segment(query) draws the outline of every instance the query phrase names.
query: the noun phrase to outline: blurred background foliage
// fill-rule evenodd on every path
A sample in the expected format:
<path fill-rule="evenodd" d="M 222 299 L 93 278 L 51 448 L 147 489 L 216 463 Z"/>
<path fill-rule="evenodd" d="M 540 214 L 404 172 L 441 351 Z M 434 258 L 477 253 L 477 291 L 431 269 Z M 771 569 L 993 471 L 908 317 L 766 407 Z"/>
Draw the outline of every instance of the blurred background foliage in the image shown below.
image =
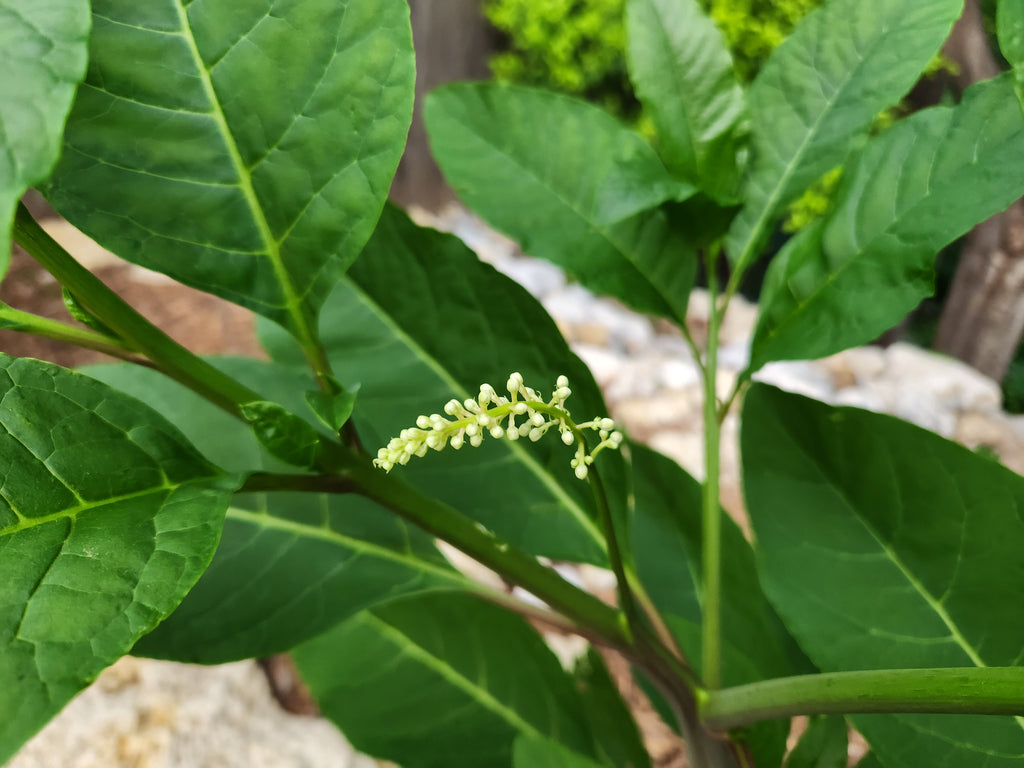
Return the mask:
<path fill-rule="evenodd" d="M 540 86 L 579 97 L 606 108 L 652 140 L 657 140 L 631 87 L 626 66 L 625 0 L 483 0 L 484 15 L 501 35 L 501 47 L 489 62 L 497 80 Z M 706 13 L 716 22 L 731 53 L 738 76 L 744 82 L 751 82 L 771 53 L 805 15 L 825 0 L 699 0 Z M 941 309 L 957 266 L 960 249 L 956 243 L 938 256 L 936 296 L 924 303 L 907 324 L 893 333 L 926 347 L 931 346 Z M 956 99 L 947 80 L 958 73 L 955 63 L 938 54 L 919 88 L 902 104 L 879 115 L 873 130 L 879 132 L 916 108 Z M 791 206 L 772 245 L 779 247 L 787 234 L 799 230 L 827 212 L 831 195 L 842 172 L 838 167 L 825 176 Z M 1012 412 L 1024 412 L 1024 349 L 1022 345 L 1003 382 L 1005 407 Z M 995 0 L 980 0 L 984 24 L 999 62 L 1005 66 L 995 41 Z M 746 292 L 756 299 L 756 285 Z"/>

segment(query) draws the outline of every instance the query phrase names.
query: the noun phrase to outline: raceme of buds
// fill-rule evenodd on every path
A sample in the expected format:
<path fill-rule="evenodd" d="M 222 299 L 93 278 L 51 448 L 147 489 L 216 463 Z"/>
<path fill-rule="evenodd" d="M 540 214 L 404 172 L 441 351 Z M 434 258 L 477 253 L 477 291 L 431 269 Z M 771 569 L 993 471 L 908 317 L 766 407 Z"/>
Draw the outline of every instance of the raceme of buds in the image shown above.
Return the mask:
<path fill-rule="evenodd" d="M 434 414 L 417 418 L 415 427 L 406 428 L 379 451 L 373 463 L 389 472 L 396 464 L 406 465 L 413 456 L 423 457 L 429 449 L 440 451 L 449 444 L 456 450 L 468 442 L 473 447 L 480 446 L 486 433 L 496 439 L 537 441 L 553 427 L 557 428 L 563 443 L 577 446 L 571 465 L 578 479 L 585 479 L 596 455 L 606 448 L 618 448 L 624 439 L 611 418 L 600 418 L 580 424 L 573 423 L 564 402 L 572 393 L 565 376 L 559 376 L 552 397 L 546 401 L 533 389 L 524 385 L 523 378 L 519 373 L 512 373 L 506 384 L 508 396 L 500 395 L 488 384 L 483 384 L 476 399 L 451 400 L 444 407 L 445 416 Z M 584 429 L 596 430 L 601 441 L 589 453 L 582 433 Z"/>

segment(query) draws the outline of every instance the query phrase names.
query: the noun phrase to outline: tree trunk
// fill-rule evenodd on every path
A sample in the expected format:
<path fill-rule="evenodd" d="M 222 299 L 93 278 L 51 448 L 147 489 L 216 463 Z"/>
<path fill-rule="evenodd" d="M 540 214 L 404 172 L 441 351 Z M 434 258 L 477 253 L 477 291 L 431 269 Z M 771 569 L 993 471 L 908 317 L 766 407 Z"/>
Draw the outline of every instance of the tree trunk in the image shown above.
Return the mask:
<path fill-rule="evenodd" d="M 411 13 L 417 65 L 416 98 L 412 125 L 405 153 L 391 189 L 391 198 L 403 206 L 417 205 L 436 211 L 454 199 L 431 155 L 422 116 L 423 100 L 432 89 L 446 82 L 490 77 L 486 61 L 494 48 L 494 33 L 482 14 L 480 0 L 410 0 Z"/>
<path fill-rule="evenodd" d="M 960 359 L 997 381 L 1004 377 L 1024 331 L 1024 201 L 1017 201 L 1006 211 L 979 225 L 968 235 L 951 289 L 942 312 L 935 340 L 935 348 Z M 956 81 L 960 88 L 999 75 L 999 68 L 984 30 L 978 0 L 967 0 L 964 14 L 955 26 L 943 52 L 960 66 Z"/>

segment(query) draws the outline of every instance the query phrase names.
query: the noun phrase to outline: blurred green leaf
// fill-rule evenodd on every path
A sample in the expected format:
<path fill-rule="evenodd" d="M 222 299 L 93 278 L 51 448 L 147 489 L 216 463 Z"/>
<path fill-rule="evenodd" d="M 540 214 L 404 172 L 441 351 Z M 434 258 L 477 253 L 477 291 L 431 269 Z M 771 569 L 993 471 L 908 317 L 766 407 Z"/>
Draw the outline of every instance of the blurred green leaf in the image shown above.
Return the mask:
<path fill-rule="evenodd" d="M 737 81 L 731 58 L 721 33 L 696 0 L 627 0 L 626 7 L 629 70 L 639 98 L 657 130 L 659 152 L 671 170 L 689 180 L 718 200 L 730 201 L 735 198 L 740 173 L 739 156 L 747 131 L 744 94 Z"/>
<path fill-rule="evenodd" d="M 808 719 L 807 727 L 785 761 L 784 768 L 846 768 L 848 761 L 848 732 L 846 722 L 842 716 L 814 716 Z"/>
<path fill-rule="evenodd" d="M 601 764 L 568 749 L 557 742 L 547 739 L 525 736 L 518 737 L 514 743 L 512 768 L 601 768 Z"/>
<path fill-rule="evenodd" d="M 1017 0 L 998 0 L 997 13 L 997 28 L 999 44 L 1001 52 L 1011 66 L 1018 70 L 1024 68 L 1024 4 Z"/>
<path fill-rule="evenodd" d="M 105 668 L 124 654 L 176 607 L 209 563 L 218 542 L 229 498 L 240 478 L 227 476 L 204 459 L 173 426 L 145 405 L 87 377 L 43 362 L 0 356 L 0 546 L 0 713 L 0 762 L 6 762 L 20 746 Z"/>
<path fill-rule="evenodd" d="M 864 669 L 1019 665 L 1024 627 L 1024 478 L 951 442 L 894 418 L 849 408 L 835 408 L 756 383 L 747 393 L 743 413 L 742 451 L 745 493 L 758 547 L 760 571 L 765 590 L 808 656 L 825 672 Z M 888 768 L 949 764 L 964 768 L 1018 765 L 1024 757 L 1024 729 L 1015 718 L 908 715 L 853 716 L 853 721 Z"/>
<path fill-rule="evenodd" d="M 573 675 L 592 729 L 598 753 L 607 764 L 621 768 L 650 768 L 651 763 L 632 713 L 624 700 L 601 655 L 595 648 L 591 647 L 577 662 Z"/>
<path fill-rule="evenodd" d="M 308 344 L 315 331 L 315 313 L 338 277 L 357 256 L 374 227 L 401 154 L 411 117 L 414 74 L 408 5 L 404 0 L 295 0 L 282 7 L 261 2 L 139 3 L 128 0 L 105 0 L 94 9 L 89 75 L 79 92 L 68 126 L 63 157 L 46 192 L 49 199 L 68 220 L 117 255 L 238 303 L 279 322 Z"/>
<path fill-rule="evenodd" d="M 771 360 L 818 358 L 870 341 L 897 323 L 925 297 L 932 293 L 934 255 L 945 245 L 1024 194 L 1024 113 L 1015 106 L 1012 77 L 1008 75 L 972 86 L 957 107 L 938 107 L 916 113 L 869 143 L 843 175 L 831 214 L 821 223 L 799 233 L 773 261 L 762 293 L 762 308 L 752 347 L 751 371 Z"/>
<path fill-rule="evenodd" d="M 944 41 L 963 7 L 963 0 L 833 0 L 807 15 L 767 61 L 747 93 L 752 127 L 752 161 L 745 187 L 745 207 L 734 221 L 725 244 L 731 262 L 747 264 L 757 256 L 773 224 L 787 206 L 827 172 L 841 163 L 880 111 L 897 103 L 911 88 Z"/>
<path fill-rule="evenodd" d="M 635 503 L 632 521 L 632 539 L 639 577 L 676 639 L 689 664 L 700 674 L 702 611 L 700 605 L 701 555 L 701 488 L 699 483 L 669 458 L 638 444 L 630 445 Z M 731 686 L 784 676 L 795 671 L 787 655 L 788 636 L 765 597 L 755 568 L 752 549 L 735 523 L 723 511 L 722 560 L 729 565 L 724 570 L 721 596 L 723 684 Z M 777 723 L 762 723 L 749 730 L 751 746 L 759 760 L 774 766 L 782 760 L 788 729 Z"/>
<path fill-rule="evenodd" d="M 662 202 L 688 199 L 696 189 L 672 178 L 648 143 L 597 107 L 572 98 L 532 88 L 489 83 L 447 86 L 430 94 L 425 110 L 432 148 L 445 175 L 463 201 L 496 228 L 516 239 L 527 253 L 559 264 L 594 292 L 611 295 L 637 310 L 682 319 L 696 270 L 694 248 L 675 233 L 658 207 Z"/>
<path fill-rule="evenodd" d="M 17 203 L 27 189 L 46 180 L 59 156 L 64 126 L 78 84 L 85 75 L 89 26 L 89 0 L 0 0 L 0 102 L 3 106 L 2 129 L 0 133 L 0 280 L 5 275 L 9 263 L 11 223 Z"/>
<path fill-rule="evenodd" d="M 293 656 L 324 716 L 333 721 L 358 750 L 412 768 L 478 768 L 511 764 L 514 740 L 519 736 L 548 737 L 582 754 L 588 754 L 589 737 L 580 702 L 568 677 L 536 631 L 520 617 L 470 596 L 435 594 L 408 599 L 362 613 L 296 649 Z"/>

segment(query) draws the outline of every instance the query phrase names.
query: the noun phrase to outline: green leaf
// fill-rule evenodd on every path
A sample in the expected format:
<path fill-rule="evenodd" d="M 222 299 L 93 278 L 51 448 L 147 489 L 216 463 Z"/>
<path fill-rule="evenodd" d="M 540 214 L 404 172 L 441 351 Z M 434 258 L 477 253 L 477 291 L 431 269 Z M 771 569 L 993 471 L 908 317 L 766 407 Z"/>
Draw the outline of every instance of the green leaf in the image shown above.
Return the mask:
<path fill-rule="evenodd" d="M 607 764 L 621 768 L 650 768 L 651 763 L 633 716 L 621 695 L 600 653 L 591 647 L 586 654 L 579 659 L 573 673 L 587 717 L 591 725 L 598 753 Z"/>
<path fill-rule="evenodd" d="M 4 75 L 0 82 L 0 102 L 3 106 L 3 116 L 0 122 L 0 279 L 6 274 L 10 256 L 10 230 L 16 204 L 28 188 L 45 180 L 59 157 L 64 124 L 72 104 L 76 86 L 85 76 L 89 27 L 89 0 L 0 0 L 0 70 Z"/>
<path fill-rule="evenodd" d="M 700 606 L 701 552 L 701 485 L 669 458 L 638 444 L 630 444 L 635 502 L 632 524 L 632 539 L 639 577 L 678 642 L 689 663 L 700 673 L 702 611 Z M 784 676 L 795 671 L 787 655 L 786 643 L 791 641 L 764 596 L 755 567 L 753 551 L 738 527 L 723 511 L 722 559 L 725 564 L 721 596 L 723 684 L 731 686 Z M 764 764 L 777 765 L 782 761 L 788 728 L 778 723 L 764 723 L 750 729 L 751 746 Z"/>
<path fill-rule="evenodd" d="M 765 590 L 808 656 L 825 672 L 864 669 L 1019 665 L 1024 634 L 1024 478 L 955 444 L 894 418 L 849 408 L 835 408 L 756 383 L 746 395 L 741 438 L 746 499 L 758 544 L 759 564 Z M 1024 756 L 1024 729 L 1016 719 L 917 715 L 855 716 L 854 721 L 886 766 L 956 765 L 965 768 L 1017 765 Z"/>
<path fill-rule="evenodd" d="M 635 309 L 683 319 L 696 268 L 694 249 L 675 233 L 658 207 L 663 201 L 688 199 L 695 189 L 672 178 L 647 142 L 598 108 L 569 97 L 526 87 L 490 83 L 447 86 L 430 94 L 424 111 L 434 153 L 446 177 L 464 202 L 494 226 L 519 241 L 526 252 L 561 265 L 592 291 L 613 296 Z"/>
<path fill-rule="evenodd" d="M 514 742 L 512 768 L 601 768 L 600 764 L 573 751 L 552 740 L 522 735 Z"/>
<path fill-rule="evenodd" d="M 608 414 L 603 399 L 586 366 L 572 354 L 551 318 L 528 292 L 490 266 L 482 263 L 457 238 L 417 227 L 397 209 L 387 207 L 372 241 L 326 305 L 323 318 L 324 342 L 337 376 L 343 383 L 362 382 L 353 417 L 364 446 L 376 450 L 423 414 L 439 413 L 450 399 L 475 397 L 484 381 L 502 390 L 510 372 L 520 371 L 528 385 L 548 395 L 560 374 L 567 374 L 573 393 L 566 405 L 580 421 Z M 393 471 L 425 493 L 443 501 L 485 525 L 514 546 L 557 559 L 605 563 L 604 543 L 589 485 L 576 479 L 569 464 L 573 452 L 553 435 L 537 443 L 486 439 L 481 447 L 429 454 Z M 624 461 L 617 451 L 604 451 L 596 463 L 616 509 L 625 507 Z M 296 365 L 302 364 L 302 354 L 283 332 L 266 323 L 260 332 L 273 359 Z"/>
<path fill-rule="evenodd" d="M 89 75 L 80 90 L 66 131 L 64 153 L 46 195 L 70 222 L 117 255 L 248 307 L 284 325 L 308 346 L 315 335 L 315 313 L 338 277 L 356 257 L 374 228 L 402 150 L 411 115 L 414 73 L 407 3 L 402 0 L 285 0 L 274 2 L 137 3 L 132 0 L 95 0 Z"/>
<path fill-rule="evenodd" d="M 717 199 L 730 200 L 735 197 L 739 176 L 739 155 L 747 130 L 744 94 L 737 81 L 731 58 L 721 33 L 695 0 L 628 0 L 626 7 L 629 70 L 639 98 L 657 130 L 659 152 L 671 170 L 688 179 Z"/>
<path fill-rule="evenodd" d="M 175 428 L 145 405 L 84 376 L 36 360 L 20 360 L 0 355 L 0 565 L 0 733 L 0 762 L 4 762 L 75 695 L 174 609 L 209 563 L 218 542 L 226 506 L 238 479 L 226 476 L 200 456 Z"/>
<path fill-rule="evenodd" d="M 516 615 L 472 597 L 456 595 L 425 595 L 364 612 L 295 650 L 294 657 L 323 714 L 337 725 L 358 750 L 412 768 L 475 768 L 510 765 L 514 740 L 521 735 L 551 738 L 585 755 L 589 739 L 580 704 L 569 678 L 535 630 Z"/>
<path fill-rule="evenodd" d="M 349 419 L 354 408 L 360 384 L 353 385 L 351 389 L 346 389 L 332 378 L 331 383 L 333 390 L 331 394 L 318 390 L 307 391 L 305 395 L 306 403 L 324 426 L 335 432 L 339 432 Z"/>
<path fill-rule="evenodd" d="M 882 764 L 874 753 L 869 752 L 857 763 L 856 768 L 883 768 Z"/>
<path fill-rule="evenodd" d="M 747 93 L 753 130 L 751 170 L 745 184 L 745 206 L 734 222 L 725 244 L 731 261 L 744 267 L 755 256 L 780 213 L 824 174 L 841 163 L 853 147 L 857 136 L 864 133 L 877 113 L 896 103 L 908 92 L 946 38 L 963 5 L 963 0 L 832 0 L 806 16 L 787 40 L 774 51 Z"/>
<path fill-rule="evenodd" d="M 242 405 L 241 412 L 250 424 L 259 443 L 273 456 L 291 465 L 306 468 L 312 468 L 319 457 L 321 449 L 321 438 L 313 427 L 278 404 L 267 401 L 256 401 Z"/>
<path fill-rule="evenodd" d="M 997 28 L 1000 50 L 1003 55 L 1013 68 L 1020 70 L 1024 67 L 1024 5 L 1018 0 L 999 0 L 997 8 Z"/>
<path fill-rule="evenodd" d="M 845 719 L 840 716 L 817 716 L 809 718 L 807 728 L 796 745 L 787 757 L 783 768 L 846 768 L 848 761 L 848 733 Z"/>
<path fill-rule="evenodd" d="M 871 142 L 843 175 L 831 215 L 790 242 L 771 265 L 762 296 L 762 309 L 752 348 L 751 371 L 771 360 L 817 358 L 872 340 L 899 321 L 925 297 L 932 293 L 934 255 L 944 246 L 1024 194 L 1024 115 L 1014 99 L 1012 78 L 1008 75 L 971 87 L 957 108 L 939 107 L 916 113 Z"/>
<path fill-rule="evenodd" d="M 424 589 L 465 589 L 473 586 L 442 559 L 429 536 L 407 526 L 394 515 L 359 496 L 283 492 L 237 495 L 227 513 L 221 545 L 208 570 L 176 612 L 136 646 L 134 653 L 189 662 L 216 663 L 281 652 L 316 635 L 370 605 Z M 148 401 L 165 412 L 175 414 L 178 425 L 208 458 L 239 473 L 256 470 L 289 471 L 285 465 L 262 451 L 250 428 L 166 377 L 136 366 L 111 365 L 91 367 L 88 373 Z M 215 361 L 221 369 L 293 410 L 302 407 L 302 394 L 313 382 L 308 373 L 254 360 L 224 359 Z"/>

